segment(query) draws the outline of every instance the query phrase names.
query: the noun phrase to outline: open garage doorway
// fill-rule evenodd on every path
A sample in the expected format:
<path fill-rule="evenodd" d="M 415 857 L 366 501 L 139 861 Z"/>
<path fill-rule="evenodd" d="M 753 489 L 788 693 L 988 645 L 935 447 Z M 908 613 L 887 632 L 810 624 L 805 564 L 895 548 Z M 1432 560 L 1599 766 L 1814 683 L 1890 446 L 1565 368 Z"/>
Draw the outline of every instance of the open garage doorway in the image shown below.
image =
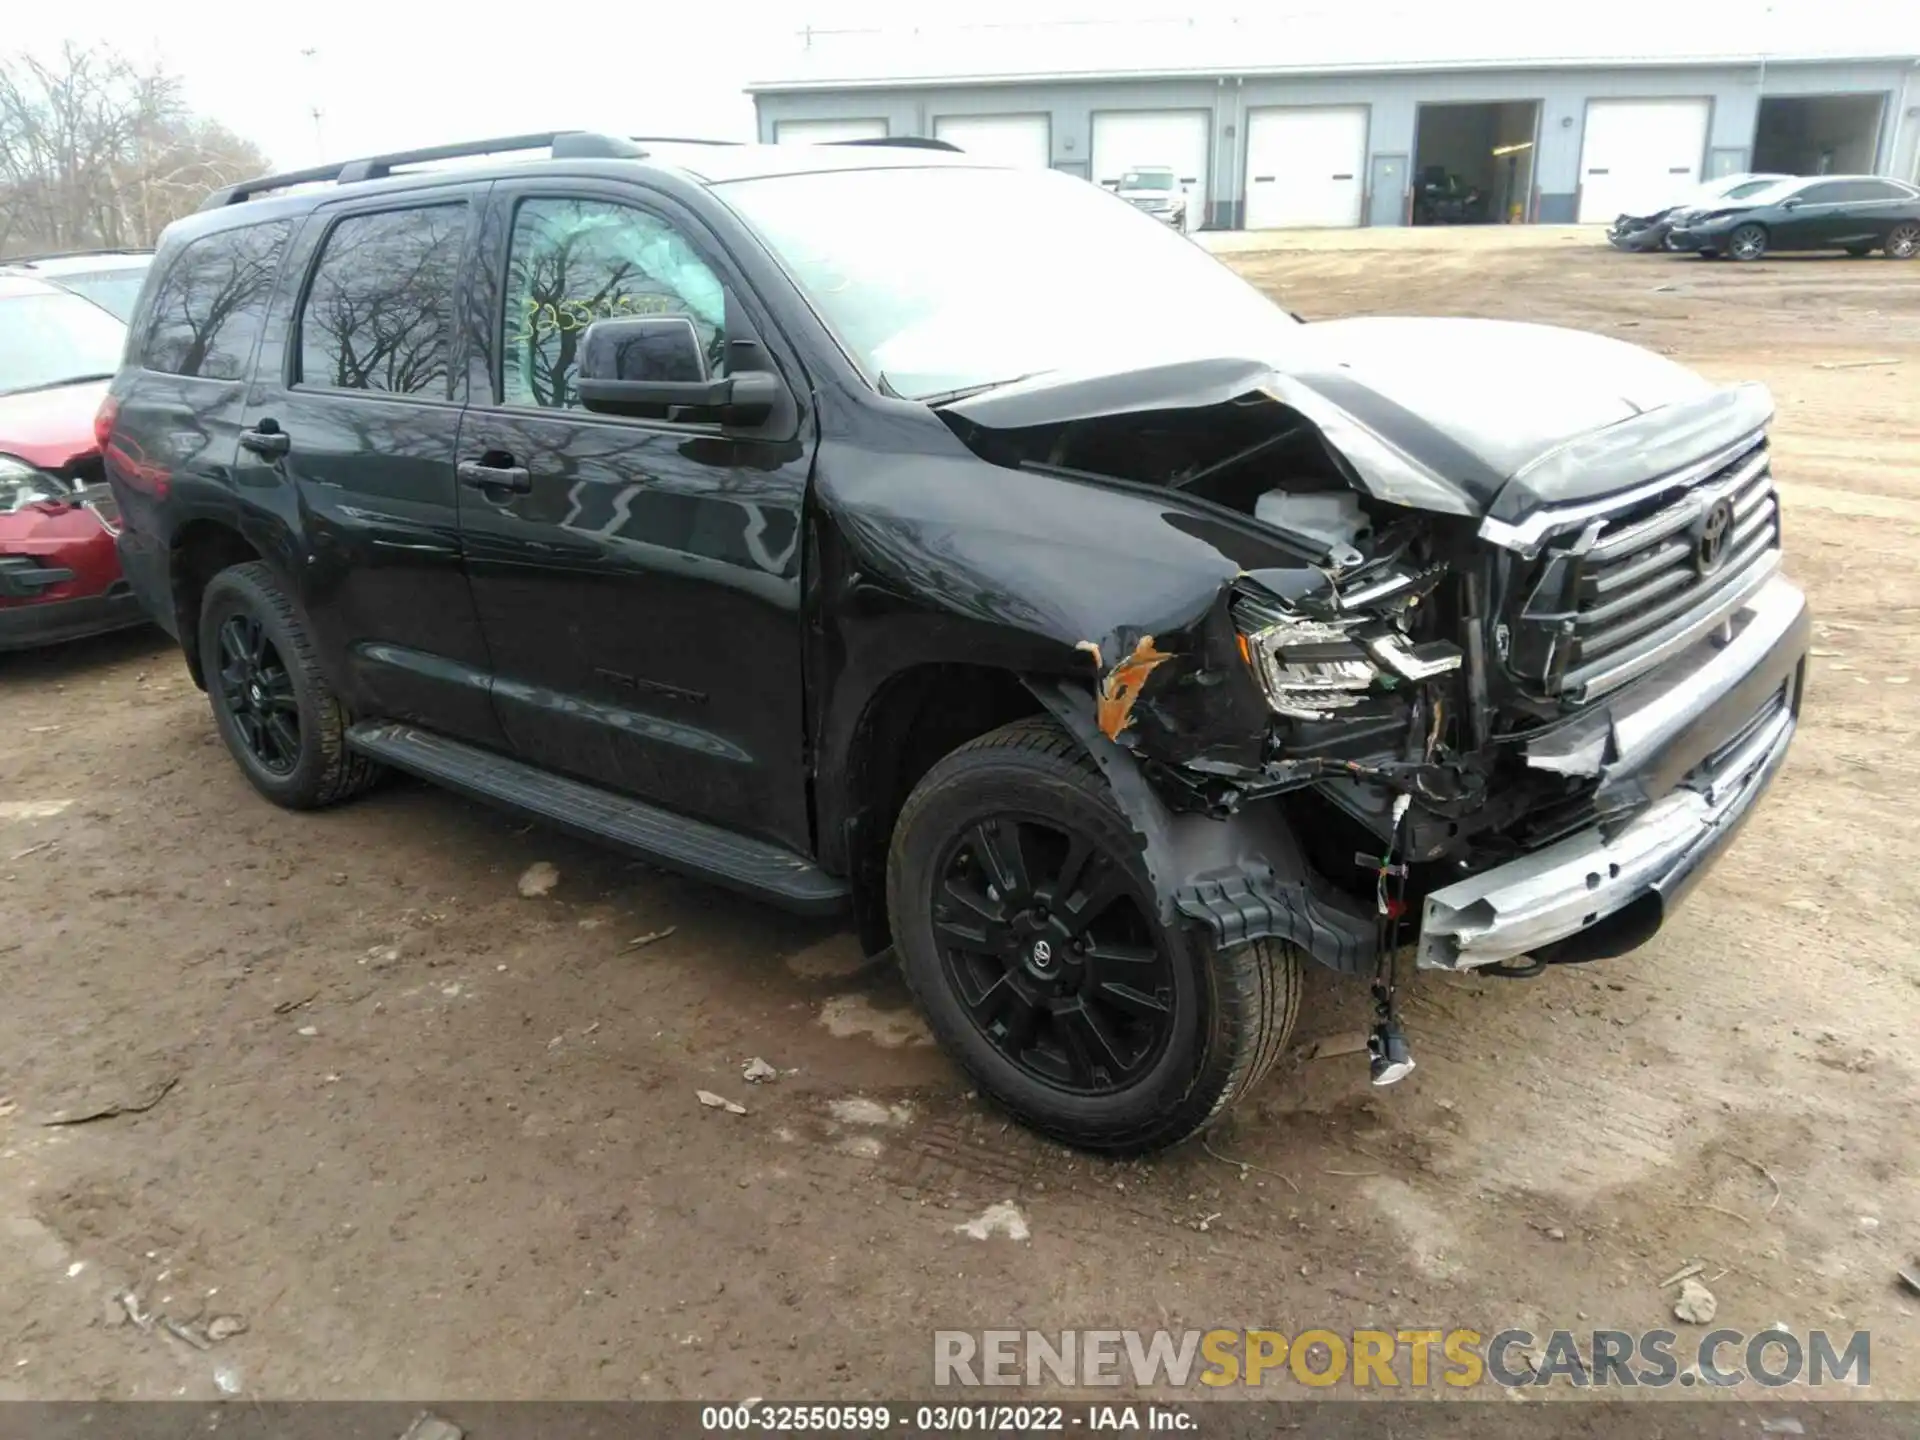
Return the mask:
<path fill-rule="evenodd" d="M 1756 172 L 1804 175 L 1875 173 L 1885 96 L 1881 93 L 1763 98 L 1760 102 L 1753 153 L 1753 168 Z"/>
<path fill-rule="evenodd" d="M 1538 101 L 1423 104 L 1418 107 L 1410 218 L 1413 224 L 1522 223 L 1534 219 L 1532 203 L 1535 149 L 1540 106 Z"/>

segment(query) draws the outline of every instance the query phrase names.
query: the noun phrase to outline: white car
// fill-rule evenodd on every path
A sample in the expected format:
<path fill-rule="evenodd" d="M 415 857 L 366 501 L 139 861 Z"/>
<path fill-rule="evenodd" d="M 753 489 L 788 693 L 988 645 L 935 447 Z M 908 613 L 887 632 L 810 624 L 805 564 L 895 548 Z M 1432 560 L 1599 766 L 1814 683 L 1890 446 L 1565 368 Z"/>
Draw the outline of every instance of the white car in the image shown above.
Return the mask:
<path fill-rule="evenodd" d="M 1164 220 L 1172 227 L 1184 233 L 1190 229 L 1187 191 L 1174 169 L 1163 166 L 1141 166 L 1125 170 L 1114 192 L 1139 208 Z"/>

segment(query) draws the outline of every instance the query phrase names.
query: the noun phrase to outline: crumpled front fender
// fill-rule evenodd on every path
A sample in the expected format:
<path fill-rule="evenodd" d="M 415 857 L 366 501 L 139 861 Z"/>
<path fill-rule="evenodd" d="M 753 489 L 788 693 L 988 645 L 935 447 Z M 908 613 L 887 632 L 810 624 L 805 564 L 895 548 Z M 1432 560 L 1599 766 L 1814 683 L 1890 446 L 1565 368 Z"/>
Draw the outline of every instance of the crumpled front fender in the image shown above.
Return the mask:
<path fill-rule="evenodd" d="M 1322 882 L 1307 863 L 1279 805 L 1272 801 L 1249 803 L 1224 819 L 1171 809 L 1148 782 L 1137 759 L 1102 733 L 1095 694 L 1068 682 L 1034 677 L 1026 682 L 1037 700 L 1075 737 L 1105 775 L 1115 800 L 1137 832 L 1161 923 L 1194 925 L 1223 949 L 1266 937 L 1287 941 L 1327 967 L 1350 975 L 1370 972 L 1377 945 L 1375 922 Z"/>

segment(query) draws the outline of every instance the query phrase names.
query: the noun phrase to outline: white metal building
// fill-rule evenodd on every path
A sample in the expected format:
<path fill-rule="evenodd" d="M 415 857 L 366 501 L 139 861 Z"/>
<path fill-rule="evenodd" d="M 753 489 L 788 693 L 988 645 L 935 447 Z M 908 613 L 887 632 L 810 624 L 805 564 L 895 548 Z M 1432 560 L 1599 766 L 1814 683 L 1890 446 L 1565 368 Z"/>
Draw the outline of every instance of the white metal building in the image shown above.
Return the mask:
<path fill-rule="evenodd" d="M 1431 181 L 1478 193 L 1481 220 L 1592 222 L 1668 201 L 1701 179 L 1745 171 L 1914 174 L 1920 161 L 1920 25 L 1879 24 L 1905 7 L 1866 7 L 1866 25 L 1800 32 L 1791 49 L 1756 48 L 1763 35 L 1729 36 L 1725 10 L 1676 6 L 1666 35 L 1625 37 L 1598 12 L 1578 54 L 1529 58 L 1527 36 L 1462 27 L 1449 7 L 1418 7 L 1371 26 L 1361 5 L 1352 24 L 1321 28 L 1304 44 L 1300 27 L 1260 20 L 1115 22 L 1097 25 L 960 25 L 938 32 L 802 32 L 784 75 L 751 86 L 762 141 L 797 142 L 903 135 L 937 137 L 999 162 L 1049 166 L 1109 185 L 1131 166 L 1172 165 L 1193 198 L 1190 210 L 1220 228 L 1395 225 L 1423 219 L 1415 192 Z M 1658 55 L 1624 55 L 1625 46 L 1659 43 Z"/>

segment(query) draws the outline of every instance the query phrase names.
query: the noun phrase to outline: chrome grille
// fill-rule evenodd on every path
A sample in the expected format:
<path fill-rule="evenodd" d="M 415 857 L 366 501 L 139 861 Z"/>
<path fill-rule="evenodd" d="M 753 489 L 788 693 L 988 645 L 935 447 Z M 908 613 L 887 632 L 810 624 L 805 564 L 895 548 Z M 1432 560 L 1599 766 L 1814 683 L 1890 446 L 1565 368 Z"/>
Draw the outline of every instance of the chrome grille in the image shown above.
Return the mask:
<path fill-rule="evenodd" d="M 1642 491 L 1621 509 L 1589 519 L 1549 544 L 1535 569 L 1532 591 L 1516 621 L 1516 653 L 1537 658 L 1546 691 L 1579 702 L 1619 687 L 1698 641 L 1734 613 L 1779 568 L 1781 520 L 1764 437 L 1703 478 L 1665 490 Z"/>

